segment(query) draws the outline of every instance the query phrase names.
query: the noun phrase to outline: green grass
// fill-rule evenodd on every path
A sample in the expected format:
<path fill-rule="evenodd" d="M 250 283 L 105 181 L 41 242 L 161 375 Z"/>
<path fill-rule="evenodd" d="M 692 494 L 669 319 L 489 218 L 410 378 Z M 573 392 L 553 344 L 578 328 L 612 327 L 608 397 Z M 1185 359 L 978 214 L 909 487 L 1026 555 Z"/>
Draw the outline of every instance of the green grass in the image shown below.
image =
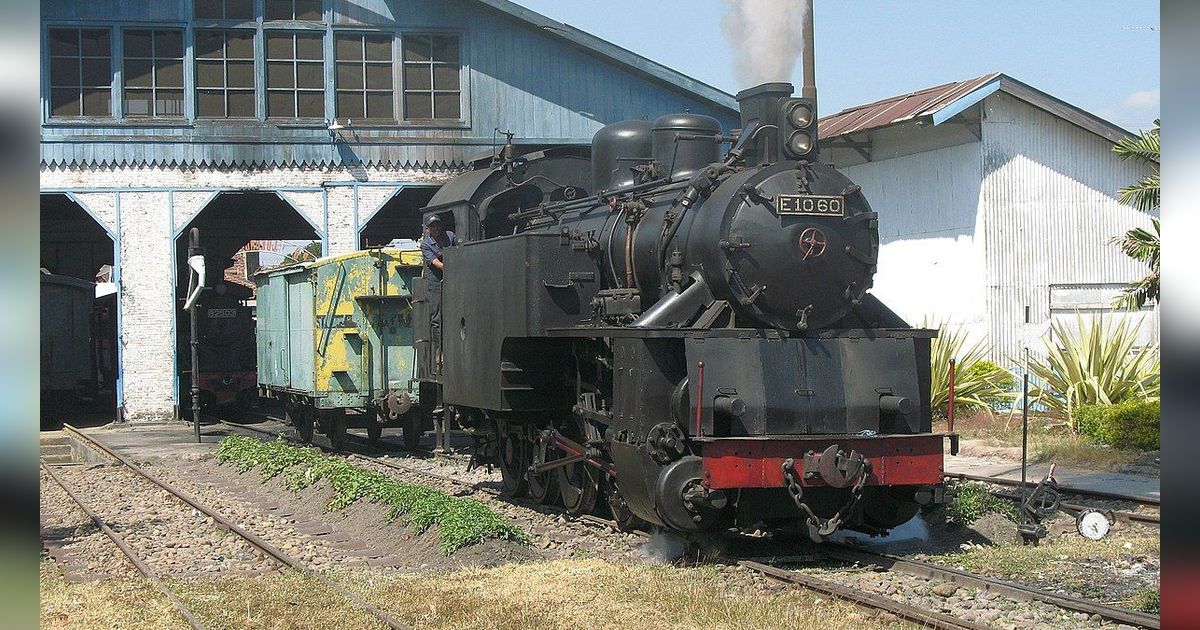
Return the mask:
<path fill-rule="evenodd" d="M 1031 463 L 1056 463 L 1060 465 L 1100 470 L 1113 470 L 1136 460 L 1143 453 L 1139 450 L 1115 448 L 1095 443 L 1072 433 L 1065 420 L 1049 415 L 1031 415 L 1029 422 L 1029 453 Z M 965 440 L 979 440 L 988 446 L 1020 448 L 1022 438 L 1020 414 L 1010 416 L 1007 411 L 994 414 L 978 413 L 964 416 L 956 420 L 955 429 Z"/>
<path fill-rule="evenodd" d="M 1016 509 L 1012 502 L 991 495 L 987 486 L 983 483 L 970 481 L 963 482 L 952 480 L 947 482 L 947 490 L 952 493 L 950 502 L 946 506 L 945 513 L 946 523 L 955 526 L 968 526 L 976 520 L 988 513 L 994 512 L 1002 514 L 1011 520 L 1016 520 Z"/>
<path fill-rule="evenodd" d="M 1160 614 L 1160 592 L 1156 589 L 1147 589 L 1136 596 L 1133 601 L 1134 608 L 1141 611 L 1154 614 Z"/>
<path fill-rule="evenodd" d="M 930 556 L 929 560 L 975 573 L 1017 582 L 1050 585 L 1081 593 L 1097 601 L 1131 607 L 1151 606 L 1147 586 L 1115 580 L 1110 564 L 1119 566 L 1139 557 L 1160 557 L 1160 543 L 1156 532 L 1130 531 L 1110 533 L 1104 540 L 1092 541 L 1072 533 L 1060 536 L 1050 536 L 1037 545 L 1005 544 L 969 547 L 954 553 Z"/>
<path fill-rule="evenodd" d="M 444 492 L 426 487 L 401 483 L 381 473 L 356 466 L 341 458 L 324 455 L 314 449 L 293 447 L 282 440 L 267 442 L 243 436 L 230 436 L 223 439 L 217 451 L 217 458 L 220 463 L 233 465 L 242 473 L 258 468 L 263 483 L 281 475 L 284 487 L 297 493 L 324 479 L 334 491 L 334 496 L 326 506 L 327 511 L 336 511 L 347 507 L 362 499 L 389 506 L 388 520 L 400 519 L 419 534 L 434 526 L 439 534 L 441 551 L 448 555 L 461 548 L 490 539 L 502 539 L 527 544 L 530 539 L 525 532 L 477 500 L 452 496 Z"/>

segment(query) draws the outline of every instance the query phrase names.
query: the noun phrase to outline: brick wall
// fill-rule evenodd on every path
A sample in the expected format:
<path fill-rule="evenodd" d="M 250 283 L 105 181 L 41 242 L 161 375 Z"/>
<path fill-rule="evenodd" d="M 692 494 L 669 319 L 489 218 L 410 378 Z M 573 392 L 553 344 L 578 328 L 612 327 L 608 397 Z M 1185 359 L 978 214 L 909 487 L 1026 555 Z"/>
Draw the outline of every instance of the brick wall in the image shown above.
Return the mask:
<path fill-rule="evenodd" d="M 173 248 L 174 235 L 191 221 L 219 191 L 301 189 L 284 191 L 280 196 L 326 235 L 329 255 L 357 250 L 356 218 L 361 224 L 400 188 L 386 182 L 443 183 L 455 173 L 444 171 L 365 169 L 366 182 L 357 181 L 349 168 L 240 168 L 218 169 L 156 167 L 120 168 L 42 168 L 40 176 L 42 190 L 68 191 L 104 225 L 120 235 L 120 301 L 124 415 L 130 421 L 153 421 L 173 419 L 175 406 L 175 346 Z M 363 180 L 364 168 L 354 167 L 354 173 Z"/>

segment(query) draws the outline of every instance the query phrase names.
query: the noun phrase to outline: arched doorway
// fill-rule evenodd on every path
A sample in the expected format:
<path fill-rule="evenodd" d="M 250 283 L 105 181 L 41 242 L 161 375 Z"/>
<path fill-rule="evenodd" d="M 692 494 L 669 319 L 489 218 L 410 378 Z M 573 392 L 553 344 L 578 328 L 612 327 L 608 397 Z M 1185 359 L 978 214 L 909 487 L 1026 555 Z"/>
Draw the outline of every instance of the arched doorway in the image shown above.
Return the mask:
<path fill-rule="evenodd" d="M 40 196 L 40 329 L 40 372 L 42 403 L 42 427 L 51 428 L 63 422 L 101 424 L 116 420 L 120 386 L 118 332 L 118 295 L 116 271 L 116 239 L 74 196 L 64 193 L 47 193 Z"/>
<path fill-rule="evenodd" d="M 359 227 L 359 248 L 366 248 L 383 246 L 397 239 L 406 239 L 419 240 L 423 232 L 421 221 L 421 208 L 425 207 L 439 188 L 436 184 L 428 186 L 407 186 L 399 190 Z"/>
<path fill-rule="evenodd" d="M 321 231 L 279 194 L 271 191 L 232 191 L 218 193 L 177 235 L 175 243 L 176 293 L 176 416 L 190 417 L 191 355 L 190 315 L 182 309 L 189 281 L 187 264 L 188 235 L 192 228 L 198 228 L 205 253 L 208 284 L 212 288 L 200 301 L 198 350 L 201 399 L 206 412 L 218 412 L 227 418 L 237 418 L 256 402 L 255 286 L 254 275 L 258 269 L 292 263 L 320 254 Z"/>

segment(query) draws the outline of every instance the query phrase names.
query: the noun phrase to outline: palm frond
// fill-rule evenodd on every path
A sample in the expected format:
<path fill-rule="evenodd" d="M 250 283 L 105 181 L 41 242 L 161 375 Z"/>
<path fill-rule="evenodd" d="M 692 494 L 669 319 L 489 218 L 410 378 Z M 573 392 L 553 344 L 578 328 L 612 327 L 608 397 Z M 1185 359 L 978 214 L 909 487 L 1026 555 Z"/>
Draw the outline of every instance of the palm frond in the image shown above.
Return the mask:
<path fill-rule="evenodd" d="M 1128 205 L 1142 212 L 1149 213 L 1160 207 L 1160 176 L 1156 174 L 1150 174 L 1135 184 L 1119 189 L 1120 200 L 1122 204 Z"/>
<path fill-rule="evenodd" d="M 1155 120 L 1153 129 L 1140 131 L 1138 136 L 1122 139 L 1114 145 L 1113 150 L 1121 160 L 1133 159 L 1157 163 L 1160 159 L 1160 127 L 1159 120 Z"/>

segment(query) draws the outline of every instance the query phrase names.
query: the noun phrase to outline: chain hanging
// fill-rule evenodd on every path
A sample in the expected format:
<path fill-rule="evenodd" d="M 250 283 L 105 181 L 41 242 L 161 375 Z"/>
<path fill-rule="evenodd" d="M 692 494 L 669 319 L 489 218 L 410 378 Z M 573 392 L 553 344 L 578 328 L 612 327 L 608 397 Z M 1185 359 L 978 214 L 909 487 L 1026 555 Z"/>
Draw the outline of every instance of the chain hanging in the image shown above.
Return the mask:
<path fill-rule="evenodd" d="M 816 515 L 803 500 L 803 489 L 798 480 L 795 468 L 795 462 L 793 458 L 787 458 L 782 465 L 782 470 L 787 484 L 786 488 L 796 505 L 807 514 L 807 522 L 810 538 L 815 542 L 823 542 L 825 538 L 837 530 L 843 521 L 861 498 L 866 481 L 870 473 L 870 462 L 865 460 L 850 491 L 850 497 L 846 504 L 827 520 Z"/>

